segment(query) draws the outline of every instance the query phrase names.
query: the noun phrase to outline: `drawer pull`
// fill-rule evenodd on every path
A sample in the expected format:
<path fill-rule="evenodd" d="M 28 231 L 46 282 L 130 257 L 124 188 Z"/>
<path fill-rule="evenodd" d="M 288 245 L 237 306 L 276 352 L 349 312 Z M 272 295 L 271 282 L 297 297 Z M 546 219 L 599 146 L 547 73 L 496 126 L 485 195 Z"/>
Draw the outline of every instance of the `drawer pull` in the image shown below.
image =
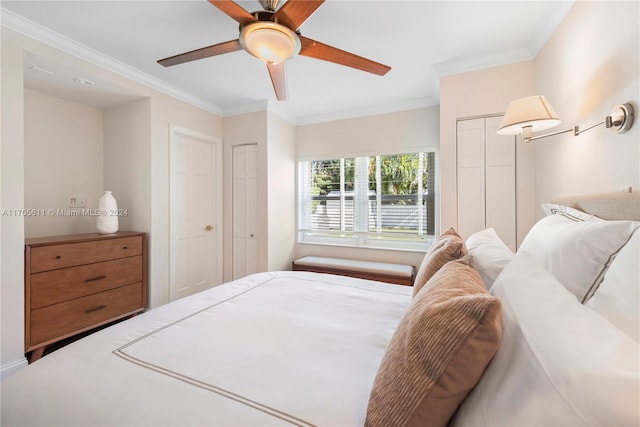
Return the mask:
<path fill-rule="evenodd" d="M 129 247 L 125 246 L 124 245 L 123 250 L 127 250 L 128 248 Z"/>
<path fill-rule="evenodd" d="M 86 310 L 86 314 L 87 314 L 107 308 L 107 306 L 103 304 Z"/>
<path fill-rule="evenodd" d="M 57 258 L 55 259 L 59 259 L 63 258 L 59 255 L 55 257 Z"/>
<path fill-rule="evenodd" d="M 87 283 L 104 279 L 108 276 L 105 275 L 100 275 L 102 276 L 99 276 L 87 279 L 84 281 Z"/>

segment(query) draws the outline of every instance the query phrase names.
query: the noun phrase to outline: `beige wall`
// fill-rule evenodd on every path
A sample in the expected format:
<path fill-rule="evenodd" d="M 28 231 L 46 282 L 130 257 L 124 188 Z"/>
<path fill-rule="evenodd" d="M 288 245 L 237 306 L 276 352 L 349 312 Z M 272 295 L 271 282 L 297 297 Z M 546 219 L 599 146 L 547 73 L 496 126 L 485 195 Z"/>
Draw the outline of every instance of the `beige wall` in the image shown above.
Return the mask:
<path fill-rule="evenodd" d="M 0 209 L 19 209 L 24 207 L 24 107 L 22 64 L 22 51 L 17 34 L 7 30 L 3 26 L 0 52 L 3 70 L 0 74 L 1 117 L 0 174 L 1 183 L 0 190 Z M 0 364 L 3 373 L 19 368 L 26 362 L 23 356 L 24 344 L 24 222 L 23 216 L 1 216 L 0 221 L 0 263 L 1 267 L 0 288 L 0 349 Z"/>
<path fill-rule="evenodd" d="M 631 100 L 638 108 L 638 51 L 638 2 L 577 2 L 535 60 L 441 78 L 441 106 L 382 115 L 294 127 L 264 111 L 225 119 L 160 93 L 75 57 L 2 28 L 0 179 L 0 209 L 25 208 L 24 92 L 22 71 L 23 51 L 30 51 L 132 91 L 148 99 L 105 113 L 106 139 L 123 138 L 105 151 L 104 183 L 116 186 L 122 194 L 122 203 L 134 206 L 135 216 L 126 220 L 128 226 L 150 232 L 150 303 L 153 308 L 169 300 L 169 125 L 174 125 L 224 139 L 224 254 L 231 254 L 231 147 L 238 144 L 259 143 L 259 175 L 268 178 L 260 182 L 260 209 L 269 215 L 260 215 L 260 229 L 268 231 L 260 250 L 261 270 L 284 267 L 292 242 L 290 235 L 296 223 L 286 224 L 295 214 L 290 196 L 295 174 L 288 176 L 294 147 L 296 159 L 305 160 L 377 152 L 383 153 L 435 147 L 439 152 L 441 229 L 456 225 L 456 200 L 455 131 L 457 118 L 502 113 L 511 100 L 537 93 L 545 94 L 564 120 L 564 125 L 587 124 L 601 120 L 615 104 Z M 536 205 L 557 195 L 617 190 L 620 186 L 633 185 L 636 190 L 640 188 L 640 127 L 638 123 L 627 135 L 617 135 L 605 129 L 594 129 L 578 137 L 563 135 L 527 145 L 518 142 L 518 230 L 519 240 L 540 213 Z M 23 247 L 25 232 L 23 217 L 2 217 L 0 226 L 1 364 L 3 372 L 24 363 Z M 420 264 L 423 253 L 294 244 L 294 258 L 305 255 L 352 256 L 365 259 Z M 115 175 L 119 167 L 136 165 L 124 181 Z M 224 256 L 225 281 L 231 277 L 231 257 Z M 129 194 L 124 188 L 129 179 L 137 182 Z M 149 124 L 149 133 L 138 127 L 137 119 Z M 114 131 L 117 122 L 128 123 L 125 130 Z"/>
<path fill-rule="evenodd" d="M 223 164 L 227 166 L 223 169 L 223 218 L 224 228 L 223 241 L 224 265 L 223 269 L 225 282 L 233 279 L 233 168 L 233 147 L 238 145 L 257 144 L 258 148 L 258 177 L 266 177 L 267 171 L 266 165 L 267 159 L 267 112 L 263 111 L 224 118 Z M 267 271 L 267 231 L 268 223 L 266 215 L 258 215 L 258 270 Z M 267 195 L 268 186 L 267 179 L 258 180 L 258 212 L 266 212 L 268 204 Z"/>
<path fill-rule="evenodd" d="M 87 208 L 96 208 L 103 189 L 103 111 L 99 109 L 63 99 L 37 91 L 25 89 L 24 94 L 24 172 L 25 182 L 24 186 L 25 208 L 43 210 L 45 215 L 25 216 L 25 237 L 35 237 L 79 233 L 95 232 L 95 218 L 88 216 L 71 216 L 66 214 L 75 212 L 69 208 L 69 196 L 84 197 Z"/>
<path fill-rule="evenodd" d="M 170 237 L 169 222 L 169 146 L 170 124 L 216 138 L 222 138 L 222 118 L 160 93 L 151 92 L 151 133 L 150 160 L 151 204 L 151 219 L 149 240 L 150 250 L 150 274 L 149 303 L 152 308 L 169 302 L 169 241 Z"/>
<path fill-rule="evenodd" d="M 268 150 L 267 154 L 268 192 L 268 271 L 289 270 L 294 256 L 296 237 L 296 206 L 295 202 L 296 186 L 295 178 L 296 174 L 296 132 L 294 126 L 270 112 L 267 117 L 268 125 Z"/>
<path fill-rule="evenodd" d="M 575 3 L 558 29 L 534 60 L 445 77 L 441 79 L 440 127 L 441 131 L 441 215 L 443 227 L 457 226 L 455 124 L 457 118 L 500 113 L 504 112 L 510 101 L 522 97 L 537 94 L 545 95 L 560 115 L 563 123 L 548 132 L 569 128 L 579 123 L 583 128 L 601 121 L 616 104 L 632 101 L 637 111 L 640 95 L 639 80 L 639 2 L 586 2 L 580 1 Z M 517 138 L 517 218 L 519 243 L 537 219 L 543 215 L 539 205 L 556 197 L 597 192 L 618 191 L 631 185 L 637 192 L 640 188 L 640 127 L 636 124 L 631 131 L 623 135 L 601 128 L 594 129 L 576 137 L 570 133 L 539 140 L 527 145 Z"/>
<path fill-rule="evenodd" d="M 119 230 L 150 232 L 151 215 L 150 191 L 151 187 L 150 176 L 150 146 L 151 142 L 150 109 L 150 99 L 145 99 L 109 109 L 104 112 L 105 141 L 104 146 L 104 190 L 111 191 L 118 204 L 119 210 L 126 210 L 126 214 L 119 217 Z"/>
<path fill-rule="evenodd" d="M 640 191 L 640 127 L 637 115 L 640 100 L 639 71 L 640 38 L 639 31 L 640 2 L 589 2 L 577 1 L 555 33 L 536 58 L 536 92 L 545 95 L 561 117 L 563 124 L 549 131 L 568 129 L 578 124 L 584 128 L 603 120 L 615 105 L 631 101 L 636 109 L 635 125 L 628 133 L 621 135 L 601 127 L 590 130 L 576 137 L 569 133 L 535 141 L 536 206 L 555 197 L 598 192 L 620 191 L 622 187 L 633 186 L 635 192 Z M 540 217 L 544 212 L 536 207 L 536 215 Z"/>
<path fill-rule="evenodd" d="M 136 215 L 123 221 L 125 225 L 149 231 L 149 305 L 153 307 L 166 303 L 169 295 L 168 277 L 169 261 L 169 128 L 172 124 L 218 138 L 222 138 L 222 118 L 218 116 L 137 83 L 95 65 L 2 27 L 2 66 L 1 81 L 2 143 L 0 147 L 1 177 L 0 209 L 24 209 L 25 185 L 24 91 L 23 82 L 23 53 L 30 52 L 66 65 L 87 75 L 120 86 L 148 99 L 106 114 L 108 139 L 113 140 L 116 145 L 105 150 L 103 156 L 109 159 L 104 170 L 104 183 L 116 186 L 123 205 L 130 203 Z M 0 230 L 2 238 L 0 244 L 1 268 L 1 343 L 0 364 L 3 375 L 25 363 L 24 353 L 24 217 L 2 217 Z M 115 131 L 110 123 L 120 119 L 127 129 Z M 138 120 L 151 126 L 145 133 Z M 120 171 L 135 164 L 135 169 Z M 113 139 L 121 136 L 123 140 L 119 142 Z M 132 142 L 131 146 L 124 144 L 125 140 Z M 136 182 L 126 186 L 128 181 Z"/>
<path fill-rule="evenodd" d="M 366 154 L 390 154 L 432 148 L 438 150 L 439 136 L 439 108 L 435 106 L 426 108 L 359 118 L 301 126 L 297 128 L 297 160 L 327 159 Z M 295 254 L 296 258 L 307 255 L 348 257 L 367 260 L 419 265 L 425 252 L 416 252 L 316 245 L 297 243 Z"/>
<path fill-rule="evenodd" d="M 258 270 L 262 271 L 290 269 L 295 241 L 295 127 L 272 113 L 264 111 L 228 117 L 224 119 L 224 199 L 223 203 L 224 215 L 224 282 L 233 278 L 233 167 L 233 146 L 257 143 L 258 151 L 258 230 Z"/>
<path fill-rule="evenodd" d="M 518 63 L 460 74 L 442 77 L 441 84 L 440 127 L 441 202 L 441 214 L 442 228 L 457 227 L 457 212 L 456 119 L 496 114 L 503 114 L 511 100 L 534 94 L 535 80 L 535 65 L 532 60 Z M 535 190 L 535 182 L 533 160 L 533 144 L 524 144 L 518 141 L 516 146 L 517 224 L 517 242 L 520 243 L 534 222 L 533 198 Z"/>
<path fill-rule="evenodd" d="M 344 156 L 374 153 L 393 153 L 398 149 L 412 150 L 413 149 L 439 147 L 439 110 L 437 106 L 430 107 L 391 113 L 301 126 L 297 127 L 297 159 L 302 160 L 336 158 Z"/>

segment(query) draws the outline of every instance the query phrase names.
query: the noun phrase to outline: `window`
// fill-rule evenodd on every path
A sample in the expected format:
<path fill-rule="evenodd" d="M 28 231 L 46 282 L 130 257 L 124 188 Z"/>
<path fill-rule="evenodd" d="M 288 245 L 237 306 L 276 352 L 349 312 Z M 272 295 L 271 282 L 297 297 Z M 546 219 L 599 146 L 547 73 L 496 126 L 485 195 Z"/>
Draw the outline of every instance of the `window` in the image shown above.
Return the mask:
<path fill-rule="evenodd" d="M 415 153 L 333 159 L 329 160 L 301 161 L 298 166 L 298 221 L 300 242 L 367 246 L 406 249 L 424 249 L 426 240 L 435 234 L 435 152 L 420 152 Z"/>

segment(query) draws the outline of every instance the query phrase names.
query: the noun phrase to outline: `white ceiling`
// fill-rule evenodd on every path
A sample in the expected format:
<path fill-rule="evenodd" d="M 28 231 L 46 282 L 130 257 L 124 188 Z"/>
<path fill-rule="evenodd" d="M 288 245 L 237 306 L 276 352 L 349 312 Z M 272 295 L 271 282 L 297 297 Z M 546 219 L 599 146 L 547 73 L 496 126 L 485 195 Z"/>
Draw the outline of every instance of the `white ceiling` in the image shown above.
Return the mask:
<path fill-rule="evenodd" d="M 241 51 L 166 68 L 155 63 L 159 59 L 238 37 L 238 24 L 205 0 L 137 1 L 2 1 L 2 24 L 59 47 L 221 115 L 229 115 L 261 109 L 265 106 L 297 124 L 439 104 L 439 78 L 445 75 L 534 58 L 566 14 L 573 2 L 551 1 L 406 1 L 327 0 L 301 27 L 301 33 L 308 37 L 391 66 L 391 71 L 383 77 L 316 59 L 299 56 L 287 61 L 288 101 L 276 101 L 265 65 L 261 61 Z M 60 97 L 83 91 L 68 83 L 75 71 L 36 55 L 26 55 L 25 84 L 40 90 L 56 91 Z M 84 86 L 96 98 L 106 97 L 101 107 L 132 99 L 136 95 L 102 82 L 96 82 L 90 87 Z M 238 1 L 249 12 L 262 9 L 257 1 Z M 49 75 L 38 68 L 54 72 Z M 91 76 L 75 76 L 92 80 Z"/>

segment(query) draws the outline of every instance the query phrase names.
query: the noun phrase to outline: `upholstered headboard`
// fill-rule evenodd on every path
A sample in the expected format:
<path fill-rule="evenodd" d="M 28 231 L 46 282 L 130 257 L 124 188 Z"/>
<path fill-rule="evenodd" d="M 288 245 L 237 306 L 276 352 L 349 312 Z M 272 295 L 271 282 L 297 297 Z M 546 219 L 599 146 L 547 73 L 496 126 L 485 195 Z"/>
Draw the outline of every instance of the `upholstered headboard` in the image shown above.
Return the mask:
<path fill-rule="evenodd" d="M 607 220 L 633 220 L 640 221 L 640 192 L 630 193 L 618 192 L 620 193 L 611 193 L 595 194 L 580 196 L 564 197 L 553 200 L 553 203 L 574 208 Z"/>

